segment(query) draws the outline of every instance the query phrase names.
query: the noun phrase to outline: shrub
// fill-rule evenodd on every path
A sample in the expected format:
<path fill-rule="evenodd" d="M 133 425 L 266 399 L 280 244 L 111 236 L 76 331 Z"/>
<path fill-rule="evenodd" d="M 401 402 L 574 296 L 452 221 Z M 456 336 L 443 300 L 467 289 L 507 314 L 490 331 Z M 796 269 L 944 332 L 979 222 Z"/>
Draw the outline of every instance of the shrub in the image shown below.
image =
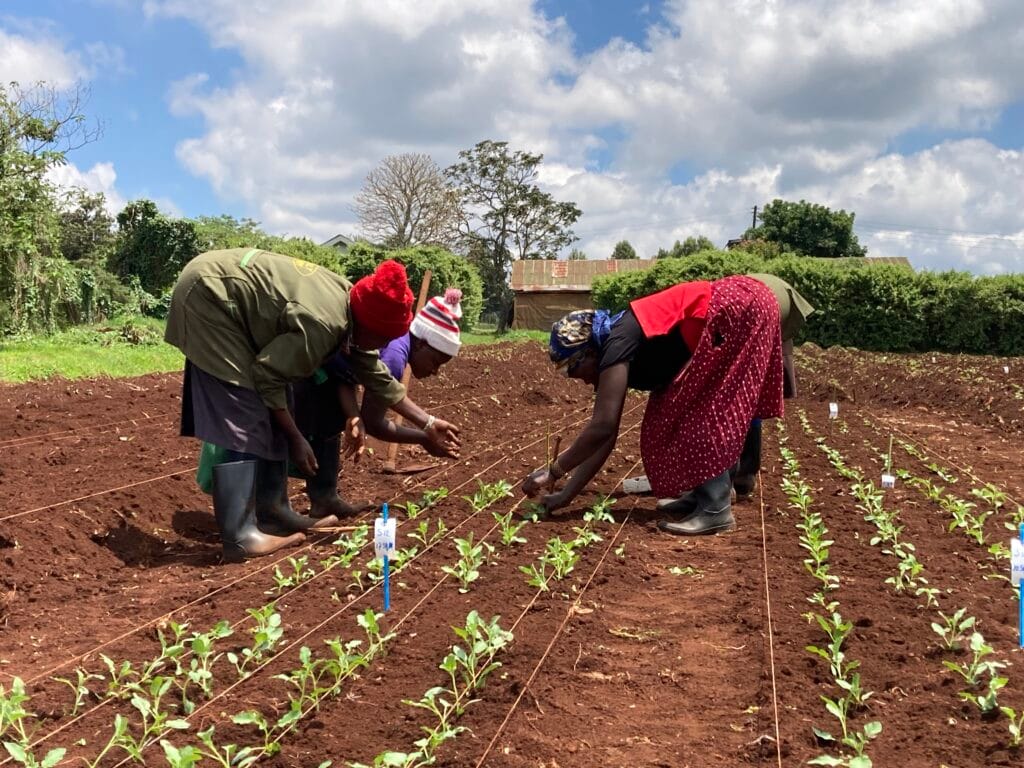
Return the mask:
<path fill-rule="evenodd" d="M 917 272 L 889 263 L 874 263 L 869 259 L 834 260 L 812 259 L 787 254 L 763 260 L 748 252 L 716 251 L 680 259 L 661 259 L 649 270 L 599 277 L 592 288 L 595 306 L 622 310 L 631 300 L 688 280 L 714 280 L 728 275 L 761 272 L 774 274 L 789 282 L 817 309 L 802 332 L 799 341 L 812 341 L 822 346 L 842 345 L 877 351 L 938 351 L 1009 355 L 1024 355 L 1024 276 L 977 277 L 961 272 Z"/>
<path fill-rule="evenodd" d="M 380 262 L 386 259 L 394 259 L 405 265 L 412 290 L 417 293 L 426 269 L 432 270 L 432 278 L 429 292 L 431 296 L 441 295 L 448 287 L 457 287 L 463 291 L 462 306 L 463 310 L 462 329 L 471 330 L 477 324 L 483 305 L 483 291 L 481 278 L 475 267 L 463 258 L 455 255 L 440 247 L 421 245 L 392 250 L 358 241 L 340 256 L 341 269 L 348 279 L 353 282 L 372 272 Z"/>

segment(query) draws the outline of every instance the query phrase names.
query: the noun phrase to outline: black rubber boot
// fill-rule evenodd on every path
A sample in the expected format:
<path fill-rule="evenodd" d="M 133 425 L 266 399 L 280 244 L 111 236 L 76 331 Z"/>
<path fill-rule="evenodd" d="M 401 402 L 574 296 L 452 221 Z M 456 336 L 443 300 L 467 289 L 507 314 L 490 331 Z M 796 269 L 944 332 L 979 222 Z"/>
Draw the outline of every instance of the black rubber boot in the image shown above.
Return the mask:
<path fill-rule="evenodd" d="M 213 502 L 216 520 L 222 540 L 224 561 L 239 562 L 248 558 L 270 554 L 282 548 L 301 543 L 305 537 L 300 533 L 282 537 L 267 534 L 257 527 L 254 517 L 254 489 L 256 461 L 239 461 L 219 464 L 213 468 Z"/>
<path fill-rule="evenodd" d="M 343 500 L 338 493 L 337 486 L 340 467 L 340 438 L 336 437 L 323 439 L 319 438 L 310 439 L 310 443 L 318 464 L 318 471 L 313 477 L 306 480 L 306 488 L 310 501 L 310 518 L 322 519 L 332 515 L 337 519 L 349 517 L 372 508 L 373 504 L 352 505 Z"/>
<path fill-rule="evenodd" d="M 740 459 L 732 471 L 733 485 L 737 500 L 743 500 L 749 498 L 756 489 L 757 478 L 761 465 L 762 435 L 761 421 L 759 420 L 752 423 L 746 436 Z"/>
<path fill-rule="evenodd" d="M 735 526 L 735 520 L 731 511 L 730 496 L 732 488 L 729 470 L 707 481 L 692 492 L 695 502 L 694 511 L 684 518 L 676 521 L 663 520 L 658 523 L 659 529 L 672 534 L 688 536 L 707 535 L 732 530 Z"/>
<path fill-rule="evenodd" d="M 274 461 L 259 459 L 257 465 L 255 488 L 255 512 L 257 523 L 262 531 L 275 535 L 285 535 L 299 531 L 338 526 L 339 520 L 332 515 L 317 519 L 295 512 L 289 503 L 287 491 L 287 463 L 283 461 Z"/>
<path fill-rule="evenodd" d="M 694 491 L 691 491 L 678 498 L 669 498 L 659 499 L 656 506 L 658 512 L 680 518 L 684 518 L 688 517 L 696 512 L 697 503 L 697 499 Z"/>

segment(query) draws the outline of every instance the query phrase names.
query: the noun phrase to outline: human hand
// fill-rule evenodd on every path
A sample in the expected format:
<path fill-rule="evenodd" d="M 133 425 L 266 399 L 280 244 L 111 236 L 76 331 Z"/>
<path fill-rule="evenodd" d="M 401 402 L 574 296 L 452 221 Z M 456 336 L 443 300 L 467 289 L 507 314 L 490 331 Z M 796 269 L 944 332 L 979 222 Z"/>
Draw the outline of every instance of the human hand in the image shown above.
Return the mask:
<path fill-rule="evenodd" d="M 522 487 L 525 495 L 532 498 L 542 489 L 549 489 L 555 484 L 555 479 L 548 469 L 542 469 L 532 472 L 523 482 Z"/>
<path fill-rule="evenodd" d="M 352 417 L 347 419 L 344 431 L 342 437 L 342 455 L 343 459 L 352 458 L 355 463 L 359 462 L 366 449 L 366 431 L 364 426 L 360 417 Z"/>
<path fill-rule="evenodd" d="M 296 435 L 291 442 L 290 451 L 290 458 L 298 470 L 308 477 L 314 476 L 318 469 L 318 464 L 316 460 L 315 455 L 310 445 L 306 439 L 300 435 Z"/>
<path fill-rule="evenodd" d="M 431 455 L 458 458 L 461 441 L 459 437 L 459 428 L 453 424 L 440 419 L 434 418 L 430 426 L 424 428 L 426 439 L 425 447 Z"/>
<path fill-rule="evenodd" d="M 564 489 L 555 493 L 547 494 L 541 499 L 541 503 L 549 514 L 565 506 L 571 501 L 571 497 L 567 496 Z"/>

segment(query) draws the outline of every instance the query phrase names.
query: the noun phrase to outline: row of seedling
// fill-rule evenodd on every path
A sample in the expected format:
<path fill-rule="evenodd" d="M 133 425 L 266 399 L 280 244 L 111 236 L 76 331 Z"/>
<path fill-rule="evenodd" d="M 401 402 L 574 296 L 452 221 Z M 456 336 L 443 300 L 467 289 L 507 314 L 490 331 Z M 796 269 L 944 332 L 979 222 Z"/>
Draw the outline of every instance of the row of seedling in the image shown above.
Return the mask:
<path fill-rule="evenodd" d="M 462 627 L 452 627 L 460 643 L 453 644 L 438 667 L 447 676 L 444 684 L 430 688 L 417 700 L 403 700 L 404 704 L 429 714 L 430 722 L 420 726 L 423 736 L 414 742 L 415 749 L 410 752 L 384 751 L 374 758 L 372 768 L 418 768 L 436 764 L 438 749 L 467 729 L 457 723 L 469 706 L 479 701 L 473 697 L 483 689 L 490 675 L 502 665 L 495 658 L 513 639 L 513 635 L 501 627 L 497 615 L 486 621 L 474 609 L 468 614 Z M 371 768 L 363 763 L 349 762 L 349 768 Z"/>
<path fill-rule="evenodd" d="M 877 721 L 868 721 L 859 729 L 850 720 L 864 708 L 872 693 L 863 688 L 858 670 L 860 663 L 848 657 L 844 645 L 854 625 L 842 617 L 838 602 L 829 595 L 840 587 L 840 580 L 829 568 L 829 551 L 834 542 L 828 538 L 828 531 L 822 517 L 812 509 L 813 499 L 810 486 L 800 477 L 799 463 L 785 444 L 784 426 L 779 422 L 782 445 L 780 449 L 784 464 L 782 486 L 791 508 L 799 512 L 801 519 L 796 526 L 800 533 L 800 545 L 809 553 L 804 562 L 806 569 L 818 582 L 818 588 L 807 600 L 822 609 L 822 613 L 813 610 L 804 615 L 820 627 L 829 641 L 822 645 L 808 645 L 805 650 L 825 661 L 840 693 L 836 697 L 821 696 L 827 712 L 836 719 L 841 732 L 837 734 L 814 727 L 814 734 L 820 742 L 834 744 L 845 752 L 840 755 L 820 755 L 808 761 L 808 765 L 843 766 L 850 768 L 871 768 L 872 762 L 866 751 L 868 744 L 881 733 L 882 725 Z"/>
<path fill-rule="evenodd" d="M 897 514 L 884 509 L 884 494 L 869 481 L 865 481 L 859 469 L 846 464 L 840 452 L 827 446 L 821 438 L 817 438 L 819 447 L 826 453 L 835 470 L 852 481 L 851 488 L 865 519 L 875 524 L 878 532 L 871 540 L 871 545 L 884 544 L 883 552 L 899 557 L 898 574 L 885 580 L 897 593 L 913 587 L 916 596 L 925 598 L 926 606 L 937 610 L 941 622 L 932 622 L 931 627 L 940 640 L 944 652 L 960 652 L 967 648 L 971 658 L 962 662 L 943 660 L 943 666 L 961 677 L 965 686 L 958 694 L 961 700 L 973 704 L 984 717 L 1002 713 L 1009 719 L 1010 747 L 1020 747 L 1024 714 L 998 704 L 998 693 L 1009 681 L 998 672 L 1007 665 L 991 658 L 995 651 L 976 628 L 976 618 L 966 615 L 966 609 L 960 608 L 949 616 L 938 610 L 939 589 L 932 587 L 922 575 L 923 567 L 916 557 L 912 543 L 900 539 L 904 528 L 897 524 Z M 931 489 L 930 498 L 942 497 L 941 490 L 905 472 L 901 472 L 902 479 L 926 493 Z M 876 454 L 887 467 L 891 467 L 891 446 L 888 454 L 877 451 L 868 443 L 867 448 Z M 991 495 L 996 499 L 993 488 L 985 488 L 978 495 L 981 499 Z"/>

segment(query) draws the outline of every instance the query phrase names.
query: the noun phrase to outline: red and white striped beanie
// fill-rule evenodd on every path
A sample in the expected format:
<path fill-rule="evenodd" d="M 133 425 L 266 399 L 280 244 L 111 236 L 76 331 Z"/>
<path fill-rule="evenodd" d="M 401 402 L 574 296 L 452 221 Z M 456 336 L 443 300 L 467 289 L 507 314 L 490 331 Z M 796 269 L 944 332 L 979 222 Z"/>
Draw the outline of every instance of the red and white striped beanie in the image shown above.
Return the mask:
<path fill-rule="evenodd" d="M 448 288 L 442 297 L 431 297 L 412 321 L 410 331 L 412 335 L 423 340 L 433 348 L 455 358 L 461 347 L 460 329 L 458 323 L 462 316 L 461 302 L 462 292 L 455 288 Z"/>

